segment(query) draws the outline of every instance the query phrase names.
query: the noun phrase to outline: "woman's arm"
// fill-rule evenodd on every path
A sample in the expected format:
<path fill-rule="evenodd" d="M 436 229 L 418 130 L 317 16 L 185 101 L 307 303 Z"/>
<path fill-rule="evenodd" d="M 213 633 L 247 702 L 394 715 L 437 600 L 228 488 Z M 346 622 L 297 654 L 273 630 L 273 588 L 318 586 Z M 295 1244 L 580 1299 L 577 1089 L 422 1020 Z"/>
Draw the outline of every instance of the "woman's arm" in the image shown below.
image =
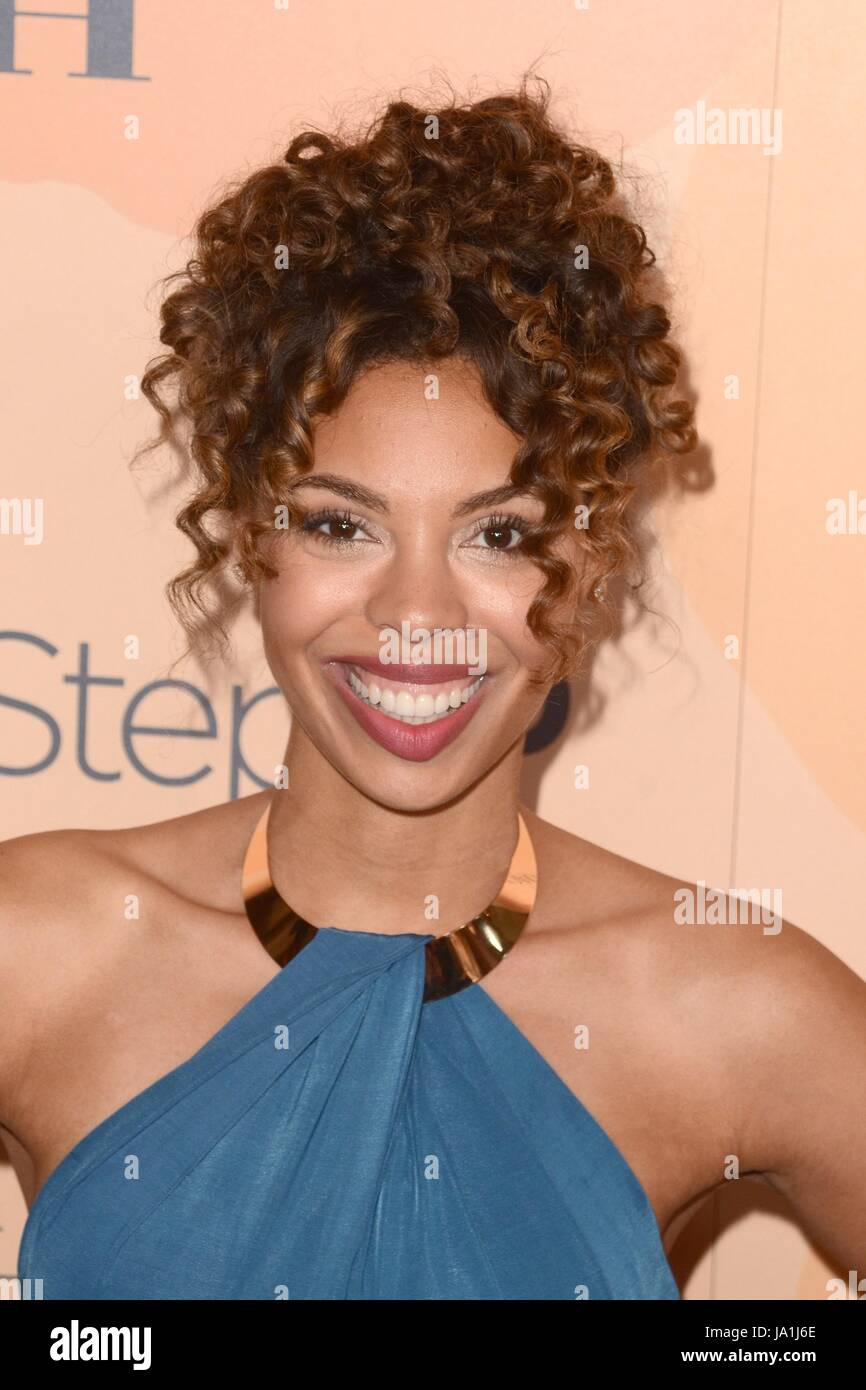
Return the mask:
<path fill-rule="evenodd" d="M 785 921 L 778 936 L 755 941 L 738 1017 L 738 1056 L 743 1078 L 741 1136 L 748 1167 L 764 1172 L 770 1184 L 790 1200 L 806 1233 L 846 1272 L 866 1281 L 866 983 L 833 953 L 805 932 Z"/>

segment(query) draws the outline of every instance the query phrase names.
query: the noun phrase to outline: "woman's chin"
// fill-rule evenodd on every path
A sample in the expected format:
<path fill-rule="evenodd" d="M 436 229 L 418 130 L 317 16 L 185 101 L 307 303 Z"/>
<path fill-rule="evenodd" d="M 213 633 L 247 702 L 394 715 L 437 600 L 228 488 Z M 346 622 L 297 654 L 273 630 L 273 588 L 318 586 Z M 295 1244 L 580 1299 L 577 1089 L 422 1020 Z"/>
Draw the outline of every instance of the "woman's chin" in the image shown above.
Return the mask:
<path fill-rule="evenodd" d="M 450 759 L 445 753 L 424 762 L 402 759 L 377 750 L 361 756 L 356 748 L 332 762 L 347 780 L 369 799 L 389 809 L 408 814 L 433 811 L 458 798 L 483 776 L 489 765 L 476 751 L 476 759 L 465 754 Z"/>
<path fill-rule="evenodd" d="M 368 799 L 388 809 L 406 814 L 435 811 L 459 799 L 468 792 L 514 749 L 522 750 L 524 732 L 522 727 L 510 735 L 503 730 L 495 730 L 500 735 L 492 745 L 487 729 L 485 738 L 468 737 L 464 743 L 460 738 L 429 760 L 419 761 L 400 758 L 373 744 L 362 748 L 354 735 L 348 743 L 341 737 L 337 746 L 329 739 L 329 747 L 319 750 L 343 777 Z"/>

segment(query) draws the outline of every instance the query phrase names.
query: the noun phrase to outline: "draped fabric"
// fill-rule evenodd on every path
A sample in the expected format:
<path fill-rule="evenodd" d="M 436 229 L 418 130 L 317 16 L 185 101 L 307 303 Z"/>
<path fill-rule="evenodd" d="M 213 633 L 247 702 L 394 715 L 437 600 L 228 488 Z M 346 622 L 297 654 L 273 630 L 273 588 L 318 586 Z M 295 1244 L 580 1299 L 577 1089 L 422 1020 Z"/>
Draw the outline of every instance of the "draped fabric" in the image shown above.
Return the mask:
<path fill-rule="evenodd" d="M 383 935 L 326 927 L 192 1057 L 133 1098 L 85 1136 L 50 1175 L 29 1213 L 19 1256 L 19 1278 L 42 1279 L 46 1299 L 679 1299 L 647 1195 L 616 1146 L 548 1063 L 480 985 L 424 1004 L 424 934 Z"/>

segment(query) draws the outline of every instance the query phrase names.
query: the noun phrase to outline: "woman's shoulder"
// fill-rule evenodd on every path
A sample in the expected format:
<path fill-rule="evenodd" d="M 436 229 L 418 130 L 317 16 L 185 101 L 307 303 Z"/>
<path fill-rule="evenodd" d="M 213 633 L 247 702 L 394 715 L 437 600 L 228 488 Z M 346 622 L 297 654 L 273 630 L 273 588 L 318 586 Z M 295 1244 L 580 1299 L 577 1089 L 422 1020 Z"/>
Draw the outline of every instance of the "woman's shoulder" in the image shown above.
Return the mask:
<path fill-rule="evenodd" d="M 739 1062 L 743 1046 L 770 1053 L 778 1060 L 779 1039 L 791 1044 L 790 1032 L 798 1029 L 805 1003 L 813 1021 L 824 1007 L 863 1008 L 866 982 L 819 938 L 782 915 L 782 892 L 773 888 L 740 890 L 658 871 L 581 838 L 528 814 L 529 829 L 540 850 L 540 886 L 547 877 L 552 912 L 573 939 L 585 938 L 598 958 L 625 983 L 631 978 L 658 1008 L 675 1009 L 705 1034 L 714 1026 L 728 1039 Z"/>
<path fill-rule="evenodd" d="M 224 877 L 214 873 L 214 868 L 242 858 L 246 827 L 251 831 L 267 800 L 268 791 L 193 812 L 148 823 L 111 829 L 63 828 L 25 834 L 0 841 L 0 922 L 11 932 L 16 922 L 43 922 L 47 910 L 54 921 L 59 916 L 84 921 L 88 909 L 99 908 L 111 887 L 147 882 L 187 899 L 200 900 L 203 906 L 219 906 L 226 895 Z"/>
<path fill-rule="evenodd" d="M 781 891 L 771 888 L 743 891 L 658 870 L 563 830 L 533 814 L 524 813 L 540 857 L 540 886 L 546 886 L 552 910 L 566 929 L 595 933 L 599 945 L 621 953 L 628 948 L 673 978 L 715 966 L 714 981 L 719 987 L 746 972 L 749 979 L 763 982 L 777 970 L 786 969 L 793 974 L 808 965 L 833 970 L 832 962 L 842 963 L 812 935 L 783 916 Z"/>
<path fill-rule="evenodd" d="M 866 982 L 825 943 L 781 914 L 781 895 L 769 889 L 742 892 L 653 870 L 532 817 L 528 826 L 544 852 L 560 920 L 566 931 L 575 982 L 583 970 L 612 983 L 638 1048 L 647 1049 L 656 1066 L 673 1073 L 693 1072 L 698 1091 L 713 1095 L 716 1108 L 728 1108 L 737 1131 L 738 1153 L 756 1171 L 780 1173 L 795 1161 L 797 1144 L 815 1154 L 826 1149 L 826 1135 L 841 1143 L 851 1110 L 860 1110 L 866 1098 Z"/>
<path fill-rule="evenodd" d="M 267 793 L 257 794 L 195 812 L 142 825 L 108 829 L 63 828 L 18 835 L 0 842 L 0 1016 L 5 1020 L 0 1048 L 0 1094 L 6 1077 L 16 1069 L 42 1019 L 67 1008 L 75 993 L 89 994 L 99 977 L 108 978 L 129 947 L 131 924 L 165 937 L 176 923 L 183 927 L 238 911 L 240 872 L 246 839 L 261 812 Z"/>

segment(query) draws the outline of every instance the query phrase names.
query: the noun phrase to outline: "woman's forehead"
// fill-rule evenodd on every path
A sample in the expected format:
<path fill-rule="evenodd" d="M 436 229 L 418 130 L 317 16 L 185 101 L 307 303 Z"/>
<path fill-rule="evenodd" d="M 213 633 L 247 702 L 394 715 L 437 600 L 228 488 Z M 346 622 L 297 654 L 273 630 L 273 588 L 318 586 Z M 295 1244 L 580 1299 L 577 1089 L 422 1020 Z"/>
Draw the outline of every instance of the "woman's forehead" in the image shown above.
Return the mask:
<path fill-rule="evenodd" d="M 446 360 L 434 369 L 403 363 L 378 365 L 353 382 L 343 402 L 332 415 L 320 417 L 314 424 L 314 471 L 368 479 L 372 475 L 392 479 L 395 467 L 403 477 L 434 469 L 439 481 L 465 487 L 467 477 L 478 480 L 477 487 L 505 480 L 520 441 L 486 401 L 475 372 L 464 364 Z"/>

